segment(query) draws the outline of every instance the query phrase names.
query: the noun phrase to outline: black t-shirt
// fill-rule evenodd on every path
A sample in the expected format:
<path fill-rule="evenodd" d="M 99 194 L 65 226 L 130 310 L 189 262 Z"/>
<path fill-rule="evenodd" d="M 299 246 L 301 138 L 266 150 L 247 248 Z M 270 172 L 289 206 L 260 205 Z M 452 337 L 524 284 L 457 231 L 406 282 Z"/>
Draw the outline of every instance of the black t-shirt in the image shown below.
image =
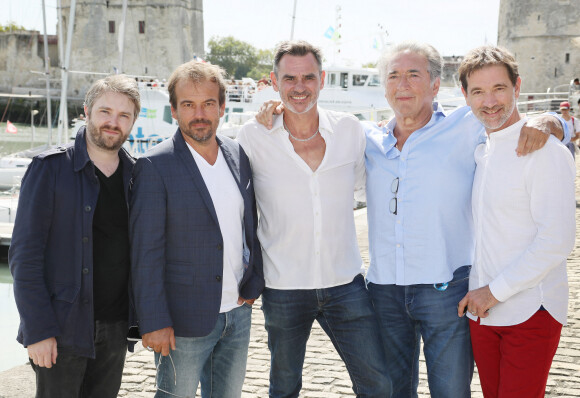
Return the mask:
<path fill-rule="evenodd" d="M 96 168 L 96 174 L 100 183 L 100 190 L 93 220 L 93 287 L 95 320 L 108 321 L 124 320 L 128 318 L 128 283 L 130 263 L 129 256 L 128 211 L 124 192 L 122 162 L 110 177 L 106 177 L 101 171 Z"/>

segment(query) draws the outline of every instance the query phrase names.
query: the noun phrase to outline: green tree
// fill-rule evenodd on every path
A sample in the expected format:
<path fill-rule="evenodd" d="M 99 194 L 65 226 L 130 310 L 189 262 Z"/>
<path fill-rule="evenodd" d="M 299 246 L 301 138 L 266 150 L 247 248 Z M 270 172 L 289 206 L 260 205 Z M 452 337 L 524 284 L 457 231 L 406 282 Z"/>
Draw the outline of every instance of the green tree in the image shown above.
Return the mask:
<path fill-rule="evenodd" d="M 249 71 L 248 76 L 255 80 L 259 80 L 265 75 L 269 78 L 270 73 L 273 69 L 274 50 L 266 49 L 257 50 L 257 57 L 258 61 L 256 65 Z"/>
<path fill-rule="evenodd" d="M 375 62 L 370 62 L 363 64 L 362 67 L 365 68 L 375 68 L 377 67 L 377 63 Z"/>
<path fill-rule="evenodd" d="M 212 63 L 220 66 L 225 69 L 228 74 L 237 79 L 248 76 L 249 72 L 259 64 L 258 50 L 250 44 L 246 42 L 238 40 L 231 36 L 222 38 L 218 37 L 213 37 L 209 40 L 208 45 L 209 51 L 206 55 L 206 60 Z"/>
<path fill-rule="evenodd" d="M 17 25 L 14 21 L 10 21 L 5 25 L 0 24 L 0 32 L 20 31 L 24 31 L 26 30 L 23 26 Z"/>

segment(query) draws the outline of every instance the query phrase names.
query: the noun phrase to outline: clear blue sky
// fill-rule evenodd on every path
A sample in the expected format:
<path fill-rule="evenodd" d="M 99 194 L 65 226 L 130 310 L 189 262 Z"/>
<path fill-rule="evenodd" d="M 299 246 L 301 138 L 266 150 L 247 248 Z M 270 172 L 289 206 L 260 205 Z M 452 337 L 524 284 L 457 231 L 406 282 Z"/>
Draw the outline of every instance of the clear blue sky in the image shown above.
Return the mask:
<path fill-rule="evenodd" d="M 471 48 L 486 43 L 495 44 L 497 40 L 497 28 L 499 4 L 500 0 L 416 0 L 412 1 L 392 0 L 297 0 L 294 39 L 306 39 L 322 48 L 327 61 L 355 66 L 376 60 L 380 53 L 381 44 L 395 43 L 407 39 L 415 39 L 431 43 L 444 55 L 461 55 Z M 204 33 L 206 45 L 211 36 L 232 36 L 250 43 L 258 48 L 272 48 L 280 41 L 290 38 L 294 0 L 204 0 Z M 0 23 L 5 24 L 10 20 L 29 29 L 39 29 L 42 33 L 42 0 L 0 0 Z M 46 0 L 48 32 L 54 34 L 56 30 L 56 0 Z M 340 46 L 323 35 L 329 27 L 337 27 L 337 15 L 340 15 L 341 35 Z M 340 47 L 340 55 L 336 55 L 336 49 Z M 337 5 L 342 9 L 337 14 Z M 376 42 L 378 49 L 373 48 Z"/>

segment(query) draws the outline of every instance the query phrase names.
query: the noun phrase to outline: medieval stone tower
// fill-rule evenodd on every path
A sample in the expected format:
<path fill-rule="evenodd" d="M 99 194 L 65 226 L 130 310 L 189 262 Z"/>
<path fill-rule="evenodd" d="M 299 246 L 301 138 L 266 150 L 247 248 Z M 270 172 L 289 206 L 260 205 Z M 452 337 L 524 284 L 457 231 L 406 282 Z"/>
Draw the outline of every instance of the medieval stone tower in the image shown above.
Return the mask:
<path fill-rule="evenodd" d="M 167 79 L 176 66 L 204 54 L 203 4 L 201 0 L 129 0 L 126 15 L 123 66 L 121 72 L 138 76 L 151 76 L 160 80 Z M 119 36 L 122 20 L 122 0 L 78 0 L 76 6 L 73 38 L 71 50 L 70 71 L 98 72 L 110 74 L 120 69 L 119 62 Z M 83 96 L 90 85 L 98 76 L 88 74 L 70 73 L 68 94 L 73 97 Z M 62 0 L 63 26 L 64 43 L 66 39 L 70 9 L 70 0 Z"/>
<path fill-rule="evenodd" d="M 512 51 L 520 65 L 520 74 L 523 80 L 522 91 L 527 92 L 545 92 L 550 87 L 559 91 L 566 91 L 568 87 L 556 86 L 567 84 L 575 77 L 580 77 L 580 0 L 553 0 L 549 1 L 533 0 L 501 0 L 500 5 L 498 29 L 498 45 L 505 47 Z"/>

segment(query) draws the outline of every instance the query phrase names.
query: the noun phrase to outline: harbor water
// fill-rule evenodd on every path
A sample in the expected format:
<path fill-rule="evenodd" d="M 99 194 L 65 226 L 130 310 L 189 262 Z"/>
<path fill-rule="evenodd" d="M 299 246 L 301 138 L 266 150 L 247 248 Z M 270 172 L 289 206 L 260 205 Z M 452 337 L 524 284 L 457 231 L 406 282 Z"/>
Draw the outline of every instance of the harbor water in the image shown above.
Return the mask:
<path fill-rule="evenodd" d="M 19 317 L 14 298 L 12 279 L 5 257 L 0 264 L 0 319 L 2 320 L 0 324 L 0 339 L 3 343 L 2 351 L 0 353 L 0 372 L 11 368 L 15 366 L 22 365 L 28 362 L 28 358 L 27 351 L 16 340 L 19 322 Z"/>

